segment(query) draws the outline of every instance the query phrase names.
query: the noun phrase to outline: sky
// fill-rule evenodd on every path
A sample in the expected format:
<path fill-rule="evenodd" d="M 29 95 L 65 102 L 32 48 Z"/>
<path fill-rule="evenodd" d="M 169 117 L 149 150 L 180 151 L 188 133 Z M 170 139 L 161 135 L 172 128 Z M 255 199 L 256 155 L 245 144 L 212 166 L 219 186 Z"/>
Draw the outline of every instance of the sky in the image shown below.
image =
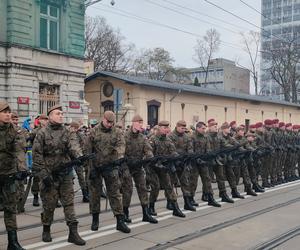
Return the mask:
<path fill-rule="evenodd" d="M 158 47 L 162 47 L 170 52 L 175 61 L 174 65 L 180 67 L 196 67 L 200 65 L 193 59 L 195 54 L 194 49 L 197 39 L 201 39 L 208 29 L 214 28 L 220 33 L 222 42 L 220 48 L 214 57 L 221 57 L 235 61 L 246 67 L 250 66 L 249 56 L 243 51 L 240 32 L 247 32 L 251 30 L 260 31 L 261 14 L 250 8 L 247 4 L 260 12 L 261 8 L 261 0 L 207 0 L 210 2 L 223 8 L 248 21 L 248 22 L 243 21 L 220 9 L 204 0 L 114 0 L 115 4 L 111 6 L 111 0 L 103 0 L 87 8 L 86 12 L 88 16 L 100 16 L 105 17 L 108 23 L 113 27 L 120 30 L 121 34 L 126 38 L 126 42 L 135 44 L 138 49 L 145 49 Z M 147 20 L 147 23 L 138 20 Z"/>

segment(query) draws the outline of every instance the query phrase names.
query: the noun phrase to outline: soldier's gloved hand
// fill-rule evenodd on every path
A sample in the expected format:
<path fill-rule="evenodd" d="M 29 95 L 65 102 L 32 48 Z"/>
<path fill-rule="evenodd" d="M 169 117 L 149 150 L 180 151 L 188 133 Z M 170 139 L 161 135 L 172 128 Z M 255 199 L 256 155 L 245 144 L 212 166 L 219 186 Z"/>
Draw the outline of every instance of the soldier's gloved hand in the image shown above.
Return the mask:
<path fill-rule="evenodd" d="M 46 188 L 50 188 L 52 186 L 53 182 L 53 180 L 51 176 L 46 176 L 42 181 L 44 185 Z"/>
<path fill-rule="evenodd" d="M 15 176 L 16 180 L 18 180 L 22 181 L 22 180 L 26 179 L 29 174 L 27 171 L 19 171 L 21 172 L 17 172 Z"/>
<path fill-rule="evenodd" d="M 198 158 L 197 157 L 196 162 L 198 165 L 202 165 L 206 162 L 201 159 L 201 158 Z"/>
<path fill-rule="evenodd" d="M 174 162 L 175 167 L 178 168 L 182 167 L 183 163 L 181 161 L 177 160 Z"/>

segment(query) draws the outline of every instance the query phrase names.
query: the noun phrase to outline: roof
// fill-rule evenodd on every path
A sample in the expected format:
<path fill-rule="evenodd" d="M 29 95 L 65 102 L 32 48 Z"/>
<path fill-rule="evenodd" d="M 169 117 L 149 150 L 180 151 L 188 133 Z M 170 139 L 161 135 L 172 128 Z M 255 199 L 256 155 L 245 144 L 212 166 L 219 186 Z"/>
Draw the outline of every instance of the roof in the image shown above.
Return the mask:
<path fill-rule="evenodd" d="M 269 97 L 264 96 L 260 96 L 237 93 L 226 91 L 215 90 L 191 85 L 173 83 L 162 81 L 155 80 L 139 77 L 124 75 L 116 73 L 109 72 L 103 71 L 97 71 L 87 76 L 84 81 L 86 83 L 98 77 L 111 77 L 116 79 L 121 80 L 129 84 L 150 87 L 159 88 L 167 90 L 171 90 L 181 92 L 186 92 L 199 94 L 213 96 L 224 97 L 238 99 L 253 102 L 262 102 L 275 104 L 286 105 L 295 107 L 300 108 L 300 105 L 284 101 L 279 100 L 275 100 Z"/>

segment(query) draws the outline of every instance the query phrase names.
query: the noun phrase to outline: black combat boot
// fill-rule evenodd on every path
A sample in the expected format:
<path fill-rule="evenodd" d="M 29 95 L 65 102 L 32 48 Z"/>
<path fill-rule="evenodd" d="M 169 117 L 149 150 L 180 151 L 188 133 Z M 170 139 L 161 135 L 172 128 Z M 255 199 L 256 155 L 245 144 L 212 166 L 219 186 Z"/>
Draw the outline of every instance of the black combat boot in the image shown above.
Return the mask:
<path fill-rule="evenodd" d="M 82 202 L 84 203 L 88 203 L 89 201 L 89 197 L 87 189 L 82 189 L 82 196 L 83 194 Z"/>
<path fill-rule="evenodd" d="M 237 188 L 232 189 L 232 190 L 231 194 L 232 192 L 232 197 L 235 198 L 244 199 L 245 197 L 240 194 L 237 190 Z"/>
<path fill-rule="evenodd" d="M 259 193 L 257 192 L 262 193 L 266 191 L 260 187 L 257 183 L 253 183 L 253 186 L 252 187 L 255 192 L 257 193 Z"/>
<path fill-rule="evenodd" d="M 169 200 L 167 200 L 166 209 L 171 210 L 175 209 L 174 208 L 171 201 Z"/>
<path fill-rule="evenodd" d="M 200 205 L 194 200 L 194 196 L 190 196 L 190 202 L 192 205 L 193 206 L 199 207 L 198 206 Z"/>
<path fill-rule="evenodd" d="M 94 231 L 98 231 L 99 225 L 99 213 L 93 213 L 92 216 L 92 221 L 91 230 Z"/>
<path fill-rule="evenodd" d="M 174 208 L 173 212 L 173 216 L 181 217 L 184 218 L 185 216 L 185 215 L 180 209 L 178 205 L 177 201 L 173 201 L 175 202 L 172 202 Z"/>
<path fill-rule="evenodd" d="M 183 196 L 184 200 L 184 208 L 185 210 L 196 211 L 196 208 L 192 206 L 192 204 L 190 202 L 190 197 L 188 196 Z"/>
<path fill-rule="evenodd" d="M 42 241 L 45 242 L 51 242 L 52 240 L 51 234 L 50 231 L 50 225 L 43 225 Z"/>
<path fill-rule="evenodd" d="M 148 206 L 143 205 L 142 207 L 143 215 L 142 221 L 151 223 L 155 224 L 159 222 L 158 221 L 150 215 Z"/>
<path fill-rule="evenodd" d="M 116 229 L 124 233 L 130 233 L 131 230 L 130 229 L 126 224 L 124 220 L 124 216 L 122 215 L 117 215 L 116 218 L 117 218 L 117 222 Z"/>
<path fill-rule="evenodd" d="M 124 217 L 124 221 L 127 223 L 131 223 L 132 221 L 130 217 L 129 216 L 129 208 L 127 207 L 123 207 Z"/>
<path fill-rule="evenodd" d="M 217 207 L 221 207 L 221 204 L 220 204 L 214 199 L 213 194 L 209 193 L 207 194 L 208 200 L 208 205 L 211 206 Z"/>
<path fill-rule="evenodd" d="M 208 200 L 207 194 L 205 193 L 202 194 L 202 199 L 201 197 L 202 201 L 207 202 Z"/>
<path fill-rule="evenodd" d="M 68 242 L 72 243 L 76 245 L 82 246 L 86 244 L 86 241 L 82 239 L 78 233 L 78 222 L 72 222 L 69 226 L 69 231 Z"/>
<path fill-rule="evenodd" d="M 10 230 L 12 231 L 7 231 L 8 239 L 8 245 L 7 250 L 25 250 L 25 249 L 21 247 L 19 243 L 17 238 L 17 234 L 16 230 Z"/>
<path fill-rule="evenodd" d="M 222 202 L 233 203 L 234 203 L 234 200 L 230 198 L 229 197 L 226 192 L 222 192 L 221 194 L 220 192 L 220 197 Z"/>
<path fill-rule="evenodd" d="M 251 187 L 251 185 L 250 185 L 246 187 L 245 188 L 246 194 L 249 195 L 253 196 L 257 196 L 257 195 L 253 190 Z"/>
<path fill-rule="evenodd" d="M 40 206 L 39 199 L 39 198 L 38 194 L 34 194 L 33 203 L 32 205 L 37 207 Z"/>
<path fill-rule="evenodd" d="M 157 214 L 155 210 L 155 203 L 153 202 L 154 203 L 149 203 L 149 211 L 150 215 L 155 216 L 157 216 Z"/>

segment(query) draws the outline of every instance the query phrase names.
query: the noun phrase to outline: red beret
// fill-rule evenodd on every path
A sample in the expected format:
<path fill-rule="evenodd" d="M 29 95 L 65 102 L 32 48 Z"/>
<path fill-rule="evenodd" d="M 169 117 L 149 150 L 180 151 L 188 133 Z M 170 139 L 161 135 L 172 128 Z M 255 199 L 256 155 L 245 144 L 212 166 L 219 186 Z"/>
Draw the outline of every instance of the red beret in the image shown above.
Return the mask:
<path fill-rule="evenodd" d="M 273 119 L 273 124 L 275 124 L 279 123 L 279 119 Z"/>
<path fill-rule="evenodd" d="M 266 119 L 264 122 L 265 125 L 273 125 L 273 120 L 269 119 Z"/>
<path fill-rule="evenodd" d="M 232 127 L 235 123 L 236 125 L 236 121 L 231 121 L 230 123 L 230 127 Z"/>
<path fill-rule="evenodd" d="M 280 128 L 285 126 L 285 123 L 283 122 L 279 122 L 279 126 Z"/>
<path fill-rule="evenodd" d="M 256 122 L 256 128 L 258 128 L 263 127 L 263 123 L 262 122 L 258 122 L 257 124 Z"/>
<path fill-rule="evenodd" d="M 291 127 L 292 125 L 292 123 L 288 123 L 287 122 L 286 127 Z"/>
<path fill-rule="evenodd" d="M 248 127 L 251 129 L 255 129 L 256 128 L 256 124 L 252 124 Z"/>

